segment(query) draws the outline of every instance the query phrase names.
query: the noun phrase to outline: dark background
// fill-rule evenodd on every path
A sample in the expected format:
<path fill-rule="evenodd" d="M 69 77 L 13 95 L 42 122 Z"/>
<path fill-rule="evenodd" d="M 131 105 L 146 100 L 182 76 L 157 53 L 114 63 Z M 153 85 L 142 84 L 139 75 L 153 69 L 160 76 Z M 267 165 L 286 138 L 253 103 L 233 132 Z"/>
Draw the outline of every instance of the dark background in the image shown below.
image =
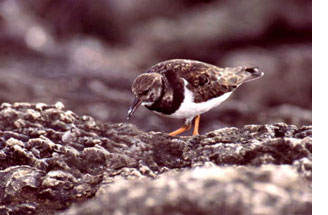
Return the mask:
<path fill-rule="evenodd" d="M 0 102 L 33 102 L 54 103 L 61 100 L 67 108 L 77 113 L 90 115 L 104 122 L 126 122 L 126 115 L 133 96 L 130 91 L 131 83 L 137 75 L 144 72 L 151 66 L 163 60 L 178 58 L 199 60 L 223 67 L 242 66 L 258 66 L 266 74 L 263 78 L 243 85 L 222 106 L 202 115 L 200 133 L 227 126 L 241 127 L 246 124 L 282 122 L 299 125 L 311 124 L 312 94 L 312 2 L 308 0 L 277 0 L 273 1 L 253 0 L 219 0 L 215 1 L 185 0 L 170 0 L 166 1 L 152 0 L 23 0 L 1 0 L 0 5 Z M 158 117 L 141 106 L 130 122 L 147 131 L 152 130 L 169 132 L 181 126 L 184 121 Z"/>

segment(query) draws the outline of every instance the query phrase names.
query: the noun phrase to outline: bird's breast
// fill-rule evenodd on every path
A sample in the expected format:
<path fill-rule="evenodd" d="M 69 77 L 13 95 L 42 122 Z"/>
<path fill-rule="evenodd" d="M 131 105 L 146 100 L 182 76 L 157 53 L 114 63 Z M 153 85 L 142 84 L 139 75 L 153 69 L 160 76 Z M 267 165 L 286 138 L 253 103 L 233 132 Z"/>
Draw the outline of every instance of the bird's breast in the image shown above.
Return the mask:
<path fill-rule="evenodd" d="M 186 87 L 184 89 L 184 97 L 183 101 L 180 106 L 175 112 L 170 115 L 168 115 L 168 117 L 175 118 L 180 118 L 185 119 L 194 117 L 200 114 L 202 114 L 219 105 L 224 101 L 230 96 L 232 92 L 229 92 L 222 95 L 218 97 L 212 98 L 206 101 L 198 103 L 195 102 L 193 92 L 191 91 Z"/>

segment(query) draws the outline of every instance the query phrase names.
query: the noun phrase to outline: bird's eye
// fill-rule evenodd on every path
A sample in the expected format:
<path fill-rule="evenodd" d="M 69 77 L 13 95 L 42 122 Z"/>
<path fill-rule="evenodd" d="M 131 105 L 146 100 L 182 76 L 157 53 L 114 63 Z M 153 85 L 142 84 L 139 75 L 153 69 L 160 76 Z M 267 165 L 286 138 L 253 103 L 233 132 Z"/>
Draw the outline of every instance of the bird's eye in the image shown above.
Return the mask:
<path fill-rule="evenodd" d="M 145 90 L 139 95 L 147 95 L 149 91 L 149 89 Z"/>

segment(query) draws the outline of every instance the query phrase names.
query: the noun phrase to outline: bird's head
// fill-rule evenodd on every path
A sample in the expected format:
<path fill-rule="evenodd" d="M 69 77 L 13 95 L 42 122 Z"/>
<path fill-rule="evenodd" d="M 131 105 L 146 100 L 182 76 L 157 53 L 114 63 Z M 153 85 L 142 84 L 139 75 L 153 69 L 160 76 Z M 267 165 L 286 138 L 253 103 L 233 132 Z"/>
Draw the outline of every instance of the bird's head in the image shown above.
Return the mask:
<path fill-rule="evenodd" d="M 157 101 L 161 96 L 163 85 L 163 81 L 161 75 L 158 73 L 146 73 L 139 75 L 134 81 L 132 85 L 132 91 L 135 96 L 135 99 L 129 109 L 127 119 L 129 119 L 134 113 L 141 104 L 146 105 L 150 105 Z"/>

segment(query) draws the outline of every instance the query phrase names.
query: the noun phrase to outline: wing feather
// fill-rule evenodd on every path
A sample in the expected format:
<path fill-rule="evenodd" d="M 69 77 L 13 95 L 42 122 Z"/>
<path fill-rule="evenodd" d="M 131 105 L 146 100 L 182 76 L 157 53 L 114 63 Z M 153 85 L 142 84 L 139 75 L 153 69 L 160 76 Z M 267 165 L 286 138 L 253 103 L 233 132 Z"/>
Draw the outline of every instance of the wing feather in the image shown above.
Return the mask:
<path fill-rule="evenodd" d="M 154 72 L 159 73 L 165 76 L 169 81 L 173 88 L 177 86 L 181 87 L 183 83 L 183 79 L 188 81 L 187 88 L 193 92 L 194 96 L 194 100 L 197 104 L 208 100 L 214 98 L 218 97 L 226 93 L 231 92 L 244 82 L 248 80 L 251 74 L 245 71 L 246 67 L 222 68 L 209 64 L 197 61 L 189 60 L 177 59 L 173 60 L 165 61 L 155 65 L 148 70 L 148 72 Z"/>

